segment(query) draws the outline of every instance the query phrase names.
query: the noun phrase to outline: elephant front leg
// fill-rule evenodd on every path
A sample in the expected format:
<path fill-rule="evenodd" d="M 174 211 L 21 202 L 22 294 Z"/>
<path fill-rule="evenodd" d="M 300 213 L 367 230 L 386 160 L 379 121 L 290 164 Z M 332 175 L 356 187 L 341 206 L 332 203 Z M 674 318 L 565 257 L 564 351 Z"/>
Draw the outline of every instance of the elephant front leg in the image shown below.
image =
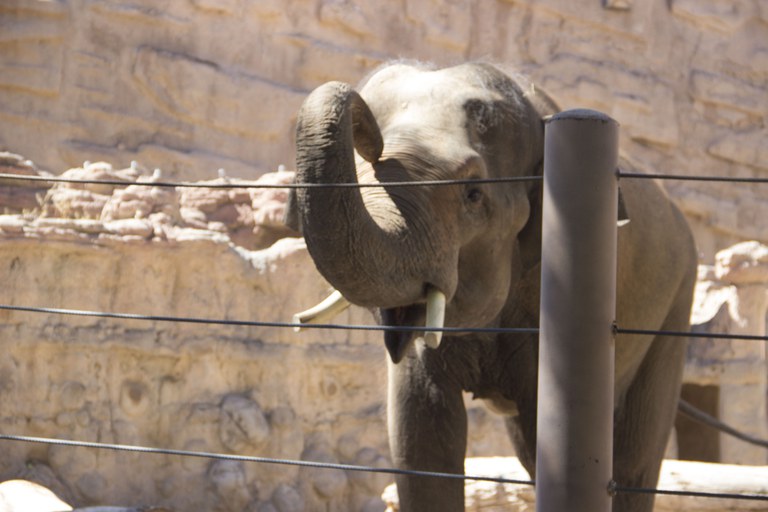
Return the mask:
<path fill-rule="evenodd" d="M 427 368 L 431 353 L 421 354 L 426 357 L 408 356 L 396 365 L 389 361 L 389 381 L 388 414 L 390 446 L 395 466 L 401 469 L 463 474 L 467 432 L 467 419 L 460 387 L 434 368 Z M 397 475 L 396 480 L 401 512 L 441 511 L 451 512 L 464 510 L 464 481 L 459 479 Z"/>

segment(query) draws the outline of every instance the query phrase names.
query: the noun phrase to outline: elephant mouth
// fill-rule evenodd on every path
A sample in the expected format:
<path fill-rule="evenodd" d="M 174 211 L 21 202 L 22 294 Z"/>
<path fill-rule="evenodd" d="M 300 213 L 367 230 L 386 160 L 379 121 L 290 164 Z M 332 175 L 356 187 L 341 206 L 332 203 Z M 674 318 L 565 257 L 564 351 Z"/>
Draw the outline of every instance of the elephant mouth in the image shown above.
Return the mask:
<path fill-rule="evenodd" d="M 402 360 L 411 345 L 415 340 L 419 339 L 428 347 L 432 349 L 438 348 L 441 342 L 445 320 L 446 302 L 446 295 L 436 287 L 431 285 L 427 285 L 424 301 L 405 306 L 378 309 L 378 317 L 381 324 L 395 328 L 384 331 L 385 345 L 393 362 L 398 363 Z M 334 290 L 327 298 L 315 306 L 305 311 L 293 315 L 294 330 L 300 333 L 303 324 L 321 324 L 332 320 L 335 316 L 348 308 L 351 304 L 339 291 Z M 413 329 L 418 326 L 423 326 L 423 329 Z M 399 331 L 397 327 L 404 327 Z"/>
<path fill-rule="evenodd" d="M 380 311 L 381 321 L 382 325 L 398 327 L 411 327 L 424 325 L 424 320 L 426 313 L 426 306 L 423 304 L 416 304 L 408 306 L 382 309 Z M 393 363 L 397 364 L 403 359 L 408 350 L 411 345 L 422 333 L 417 331 L 407 330 L 400 331 L 396 330 L 389 330 L 384 332 L 384 339 L 386 348 Z"/>
<path fill-rule="evenodd" d="M 396 327 L 400 326 L 404 327 L 425 326 L 425 331 L 405 330 L 391 330 L 385 331 L 385 345 L 393 362 L 397 364 L 401 361 L 414 341 L 420 338 L 427 347 L 435 349 L 440 345 L 445 318 L 446 300 L 446 295 L 434 286 L 427 286 L 425 303 L 419 303 L 401 307 L 383 308 L 380 311 L 381 320 L 384 325 Z"/>

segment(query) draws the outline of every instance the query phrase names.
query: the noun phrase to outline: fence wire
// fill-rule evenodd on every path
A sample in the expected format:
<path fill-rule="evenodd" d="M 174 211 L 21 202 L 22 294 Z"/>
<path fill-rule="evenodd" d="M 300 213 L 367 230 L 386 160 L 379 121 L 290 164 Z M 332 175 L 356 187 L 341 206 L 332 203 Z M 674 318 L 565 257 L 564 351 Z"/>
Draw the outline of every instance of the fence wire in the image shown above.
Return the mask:
<path fill-rule="evenodd" d="M 161 455 L 256 463 L 293 466 L 314 469 L 361 472 L 406 476 L 439 478 L 468 481 L 479 481 L 514 485 L 535 486 L 535 481 L 482 475 L 473 475 L 374 467 L 369 466 L 286 459 L 207 452 L 107 443 L 81 441 L 17 435 L 0 434 L 0 441 L 7 441 L 70 447 Z M 612 482 L 608 490 L 612 494 L 621 493 L 659 494 L 690 497 L 760 501 L 768 501 L 768 495 L 724 493 L 650 488 L 626 487 Z"/>
<path fill-rule="evenodd" d="M 145 176 L 143 181 L 130 181 L 115 179 L 86 179 L 49 176 L 21 175 L 0 172 L 0 180 L 8 180 L 90 185 L 106 185 L 123 187 L 136 186 L 171 188 L 243 189 L 306 189 L 329 188 L 386 188 L 428 186 L 443 186 L 473 184 L 492 184 L 537 181 L 543 181 L 542 175 L 446 180 L 402 181 L 369 183 L 292 183 L 280 184 L 251 181 L 228 181 L 234 178 L 225 178 L 223 182 L 181 182 L 148 180 Z M 631 173 L 617 170 L 617 178 L 717 182 L 764 184 L 768 183 L 768 178 L 750 177 L 706 176 L 693 176 L 673 174 L 659 174 Z"/>
<path fill-rule="evenodd" d="M 625 334 L 648 335 L 654 336 L 659 335 L 674 337 L 696 338 L 717 339 L 745 340 L 748 341 L 768 341 L 768 336 L 722 333 L 715 333 L 687 331 L 653 330 L 622 328 L 619 326 L 614 326 L 614 334 Z"/>
<path fill-rule="evenodd" d="M 254 181 L 222 182 L 178 182 L 156 181 L 138 181 L 83 179 L 59 177 L 20 175 L 5 173 L 0 173 L 0 180 L 14 180 L 89 185 L 107 185 L 124 187 L 131 186 L 138 186 L 172 188 L 242 189 L 252 188 L 257 189 L 291 189 L 366 188 L 380 188 L 428 186 L 441 186 L 471 184 L 490 184 L 535 181 L 542 181 L 544 176 L 522 176 L 448 180 L 400 181 L 394 182 L 360 183 L 291 183 L 284 184 L 264 183 Z"/>
<path fill-rule="evenodd" d="M 675 490 L 652 488 L 626 487 L 619 485 L 613 485 L 610 490 L 616 493 L 631 493 L 642 494 L 665 495 L 688 497 L 696 497 L 714 499 L 728 499 L 737 500 L 760 501 L 768 501 L 768 495 L 724 493 L 696 491 Z"/>
<path fill-rule="evenodd" d="M 364 472 L 411 476 L 456 479 L 468 481 L 485 481 L 503 484 L 535 485 L 534 480 L 522 480 L 496 477 L 372 467 L 368 466 L 329 463 L 206 452 L 105 443 L 101 443 L 27 436 L 0 434 L 0 440 L 75 447 L 213 459 L 295 466 L 319 469 Z M 309 324 L 249 321 L 149 315 L 66 309 L 0 305 L 0 310 L 33 313 L 67 315 L 130 320 L 172 322 L 253 327 L 330 329 L 376 331 L 426 331 L 426 327 L 408 326 Z M 768 501 L 768 495 L 737 494 L 627 487 L 614 485 L 612 491 L 618 493 L 651 493 L 717 499 L 724 499 Z M 683 337 L 714 337 L 722 339 L 744 339 L 768 341 L 768 337 L 706 333 L 622 329 L 615 326 L 614 331 L 619 334 L 669 335 Z M 451 333 L 504 333 L 535 334 L 539 332 L 538 328 L 458 328 L 429 328 L 429 330 Z"/>
<path fill-rule="evenodd" d="M 702 424 L 710 426 L 716 426 L 716 428 L 742 441 L 768 449 L 768 441 L 746 433 L 741 432 L 722 422 L 716 418 L 694 407 L 686 401 L 681 399 L 678 403 L 678 411 L 693 420 Z"/>
<path fill-rule="evenodd" d="M 259 463 L 287 465 L 319 469 L 365 472 L 399 475 L 493 482 L 503 484 L 535 485 L 534 481 L 496 477 L 372 467 L 356 465 L 328 463 L 161 448 L 15 435 L 0 434 L 0 440 L 96 449 Z M 543 180 L 543 176 L 531 176 L 477 179 L 368 183 L 310 184 L 293 183 L 287 184 L 271 184 L 245 181 L 216 183 L 200 183 L 157 181 L 92 180 L 45 176 L 32 176 L 0 173 L 0 180 L 102 185 L 125 187 L 132 185 L 152 187 L 179 188 L 240 189 L 248 188 L 263 189 L 354 188 L 385 187 L 439 186 L 489 183 L 505 183 Z M 35 313 L 81 316 L 116 319 L 256 327 L 377 331 L 422 332 L 427 327 L 405 326 L 319 324 L 286 323 L 148 315 L 26 306 L 0 305 L 0 310 Z M 768 495 L 738 494 L 628 487 L 613 483 L 608 490 L 613 493 L 630 493 L 657 494 L 722 499 L 768 501 Z M 663 335 L 676 337 L 730 339 L 768 341 L 768 336 L 764 336 L 635 329 L 628 329 L 614 326 L 614 334 Z M 737 178 L 731 177 L 628 173 L 617 170 L 617 178 L 701 181 L 743 183 L 768 183 L 767 178 Z M 540 330 L 536 328 L 431 328 L 427 330 L 448 333 L 503 333 L 536 334 Z"/>
<path fill-rule="evenodd" d="M 768 178 L 748 177 L 703 176 L 692 176 L 684 175 L 662 174 L 632 173 L 619 171 L 617 173 L 618 178 L 650 179 L 667 180 L 690 181 L 715 182 L 748 183 L 768 183 Z"/>
<path fill-rule="evenodd" d="M 495 333 L 538 334 L 539 328 L 502 328 L 436 327 L 410 326 L 365 325 L 329 324 L 320 324 L 277 322 L 198 318 L 194 317 L 163 316 L 83 310 L 8 305 L 2 304 L 0 310 L 60 315 L 144 321 L 183 323 L 252 327 L 305 329 L 326 329 L 360 331 L 424 332 L 429 331 L 448 333 Z"/>
<path fill-rule="evenodd" d="M 500 477 L 477 475 L 472 475 L 375 467 L 369 466 L 285 459 L 207 452 L 107 443 L 78 441 L 74 440 L 39 437 L 0 434 L 0 440 L 50 445 L 152 454 L 234 461 L 293 466 L 318 469 L 375 473 L 410 476 L 442 478 L 458 480 L 485 481 L 505 484 L 534 485 L 533 480 L 509 479 Z"/>
<path fill-rule="evenodd" d="M 147 315 L 140 314 L 68 309 L 0 304 L 0 311 L 7 311 L 87 317 L 174 323 L 183 323 L 266 328 L 323 329 L 357 331 L 402 332 L 418 332 L 433 331 L 451 334 L 468 333 L 512 334 L 539 334 L 539 328 L 475 327 L 442 327 L 374 325 L 326 324 L 258 321 L 171 316 Z M 675 337 L 729 339 L 755 341 L 768 341 L 768 336 L 749 335 L 722 333 L 708 333 L 681 331 L 625 329 L 614 325 L 614 334 L 662 335 Z"/>

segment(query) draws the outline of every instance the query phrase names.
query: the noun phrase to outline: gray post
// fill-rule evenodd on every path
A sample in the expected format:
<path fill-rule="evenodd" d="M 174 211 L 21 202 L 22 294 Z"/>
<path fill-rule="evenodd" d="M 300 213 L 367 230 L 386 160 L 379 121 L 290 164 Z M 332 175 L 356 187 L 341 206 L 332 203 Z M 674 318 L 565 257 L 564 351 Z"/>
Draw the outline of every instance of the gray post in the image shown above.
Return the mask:
<path fill-rule="evenodd" d="M 612 503 L 608 488 L 612 477 L 614 367 L 614 344 L 612 326 L 615 319 L 618 187 L 616 171 L 618 160 L 618 124 L 606 115 L 591 110 L 573 110 L 558 114 L 547 121 L 545 134 L 543 221 L 536 475 L 536 512 L 610 512 Z"/>

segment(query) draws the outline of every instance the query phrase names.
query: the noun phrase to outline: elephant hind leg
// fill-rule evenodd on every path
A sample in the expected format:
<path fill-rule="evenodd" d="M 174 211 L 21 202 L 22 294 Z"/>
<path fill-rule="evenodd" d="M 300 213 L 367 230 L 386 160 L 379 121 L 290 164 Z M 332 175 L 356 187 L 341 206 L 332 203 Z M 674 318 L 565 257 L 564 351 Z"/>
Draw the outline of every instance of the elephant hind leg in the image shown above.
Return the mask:
<path fill-rule="evenodd" d="M 615 413 L 614 450 L 614 479 L 620 487 L 656 488 L 662 460 L 677 411 L 687 342 L 686 338 L 666 336 L 657 336 L 653 341 L 624 400 Z M 691 286 L 683 285 L 675 305 L 662 326 L 662 330 L 685 331 L 689 329 Z M 655 495 L 625 492 L 619 492 L 614 499 L 613 512 L 652 512 Z M 636 340 L 626 339 L 625 343 L 632 343 Z"/>
<path fill-rule="evenodd" d="M 616 413 L 614 439 L 614 479 L 620 487 L 653 488 L 657 485 L 660 468 L 676 413 L 679 396 L 686 342 L 681 338 L 660 337 L 653 342 L 636 378 L 628 392 L 625 402 Z M 653 511 L 654 495 L 620 492 L 614 499 L 613 512 L 649 512 Z"/>
<path fill-rule="evenodd" d="M 535 478 L 536 450 L 536 439 L 535 420 L 523 423 L 520 416 L 507 416 L 505 419 L 505 424 L 511 441 L 515 449 L 515 452 L 520 462 L 528 473 L 530 478 Z"/>

